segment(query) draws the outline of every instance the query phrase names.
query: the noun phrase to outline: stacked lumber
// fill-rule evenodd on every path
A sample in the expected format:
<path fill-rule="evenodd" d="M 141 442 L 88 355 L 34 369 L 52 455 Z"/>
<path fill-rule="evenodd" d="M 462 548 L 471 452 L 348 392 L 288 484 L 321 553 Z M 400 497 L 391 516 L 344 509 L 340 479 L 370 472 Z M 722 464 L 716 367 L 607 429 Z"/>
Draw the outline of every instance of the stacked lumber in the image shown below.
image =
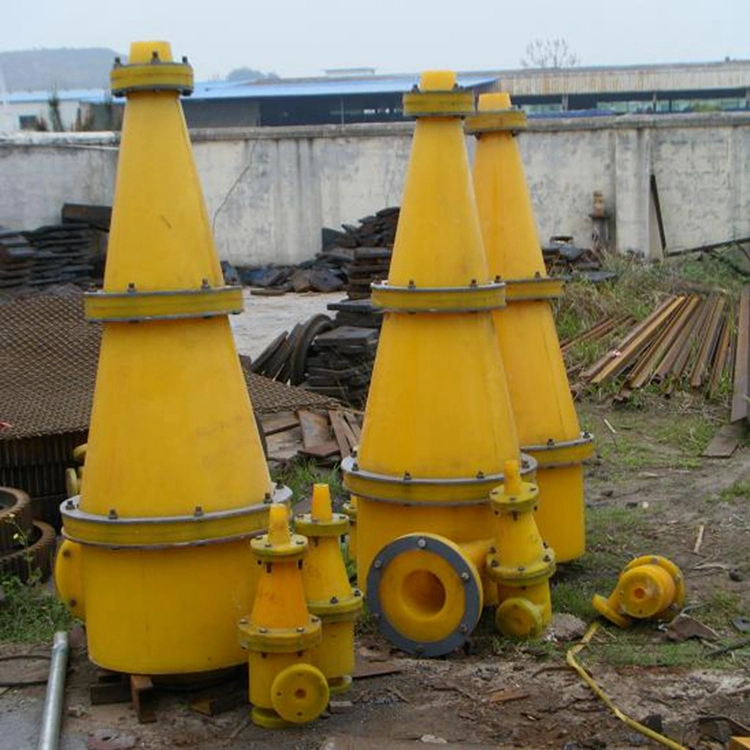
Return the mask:
<path fill-rule="evenodd" d="M 350 326 L 381 329 L 383 319 L 383 309 L 374 306 L 369 298 L 354 300 L 348 299 L 326 305 L 328 309 L 335 312 L 334 323 L 336 327 L 343 326 Z"/>
<path fill-rule="evenodd" d="M 331 410 L 315 409 L 298 409 L 294 411 L 281 412 L 260 417 L 260 425 L 264 435 L 268 459 L 272 461 L 288 461 L 300 456 L 310 459 L 321 465 L 334 465 L 350 455 L 359 442 L 361 429 L 359 417 L 351 411 L 338 409 Z"/>
<path fill-rule="evenodd" d="M 355 406 L 363 406 L 366 400 L 379 336 L 377 329 L 348 326 L 342 326 L 317 336 L 313 341 L 307 360 L 307 378 L 305 384 L 307 389 L 320 394 L 338 399 Z"/>
<path fill-rule="evenodd" d="M 32 231 L 17 232 L 0 227 L 0 288 L 17 288 L 69 283 L 91 283 L 98 246 L 88 225 L 67 223 L 63 225 L 44 226 Z"/>
<path fill-rule="evenodd" d="M 321 255 L 331 254 L 337 257 L 348 257 L 347 271 L 348 277 L 348 285 L 347 292 L 350 299 L 362 299 L 370 296 L 370 283 L 387 278 L 390 265 L 391 252 L 394 245 L 400 210 L 398 207 L 389 207 L 361 219 L 358 226 L 344 224 L 341 231 L 326 228 L 322 230 L 323 249 Z"/>
<path fill-rule="evenodd" d="M 13 230 L 0 227 L 0 288 L 9 288 L 26 286 L 30 280 L 34 264 L 35 252 L 28 240 L 21 234 Z"/>
<path fill-rule="evenodd" d="M 669 296 L 649 315 L 631 328 L 615 347 L 580 375 L 580 382 L 595 386 L 618 380 L 620 385 L 615 400 L 627 401 L 634 391 L 654 384 L 667 396 L 678 388 L 701 390 L 710 398 L 718 397 L 722 385 L 731 377 L 737 340 L 732 307 L 725 296 L 716 294 L 705 297 L 695 294 Z"/>

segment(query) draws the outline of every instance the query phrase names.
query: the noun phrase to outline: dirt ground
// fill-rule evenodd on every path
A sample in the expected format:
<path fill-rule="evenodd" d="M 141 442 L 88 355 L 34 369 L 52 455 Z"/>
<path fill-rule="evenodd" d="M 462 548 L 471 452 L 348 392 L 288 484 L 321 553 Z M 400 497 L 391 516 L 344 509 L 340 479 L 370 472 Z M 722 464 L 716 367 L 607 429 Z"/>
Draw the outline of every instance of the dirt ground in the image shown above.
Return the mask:
<path fill-rule="evenodd" d="M 663 731 L 684 746 L 712 750 L 724 745 L 706 736 L 698 718 L 721 714 L 750 725 L 750 655 L 747 646 L 713 655 L 715 649 L 747 637 L 740 617 L 750 615 L 750 541 L 747 487 L 750 480 L 750 448 L 743 446 L 729 460 L 700 459 L 700 447 L 721 423 L 722 414 L 713 409 L 703 412 L 691 402 L 677 398 L 623 410 L 584 401 L 579 407 L 583 426 L 597 434 L 598 455 L 585 467 L 589 549 L 584 559 L 560 568 L 553 581 L 553 604 L 558 614 L 550 632 L 539 642 L 517 644 L 495 635 L 490 612 L 486 614 L 466 651 L 436 660 L 414 660 L 392 650 L 368 620 L 361 624 L 357 641 L 358 657 L 371 669 L 387 661 L 396 673 L 356 679 L 352 689 L 323 719 L 299 729 L 268 732 L 251 725 L 244 704 L 212 718 L 190 709 L 191 693 L 163 690 L 155 695 L 156 724 L 139 725 L 130 705 L 91 706 L 88 689 L 95 675 L 80 637 L 74 646 L 65 699 L 62 750 L 84 749 L 89 733 L 106 730 L 121 742 L 110 747 L 165 748 L 319 748 L 332 736 L 349 735 L 358 738 L 332 747 L 377 748 L 402 747 L 390 742 L 435 743 L 468 748 L 474 746 L 578 749 L 635 748 L 654 744 L 618 720 L 565 663 L 565 653 L 595 614 L 588 603 L 592 592 L 609 594 L 619 571 L 632 557 L 647 553 L 665 555 L 680 565 L 686 577 L 688 614 L 715 631 L 715 636 L 674 644 L 656 624 L 648 623 L 626 633 L 604 624 L 580 657 L 620 710 Z M 35 747 L 45 688 L 10 689 L 0 696 L 0 749 L 17 750 Z M 242 350 L 256 356 L 276 330 L 287 329 L 309 312 L 286 319 L 278 299 L 265 298 L 232 324 Z M 326 298 L 310 298 L 309 315 L 325 310 Z M 701 526 L 704 534 L 698 552 L 694 551 Z M 21 647 L 9 644 L 1 652 L 17 652 Z M 44 644 L 22 651 L 46 652 Z M 241 697 L 243 686 L 234 684 L 234 694 Z M 261 335 L 252 326 L 264 319 Z M 566 627 L 574 616 L 573 633 Z"/>

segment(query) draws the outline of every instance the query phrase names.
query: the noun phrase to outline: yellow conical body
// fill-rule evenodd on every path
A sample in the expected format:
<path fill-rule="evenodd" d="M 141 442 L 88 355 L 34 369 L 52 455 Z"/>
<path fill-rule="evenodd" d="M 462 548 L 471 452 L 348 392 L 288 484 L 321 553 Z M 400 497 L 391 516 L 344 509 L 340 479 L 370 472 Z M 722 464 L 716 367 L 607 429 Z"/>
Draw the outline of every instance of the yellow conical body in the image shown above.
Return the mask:
<path fill-rule="evenodd" d="M 103 292 L 87 296 L 87 316 L 104 324 L 81 498 L 62 505 L 66 534 L 83 545 L 82 565 L 90 659 L 100 666 L 117 671 L 150 674 L 202 672 L 242 663 L 235 622 L 251 608 L 254 580 L 247 537 L 263 531 L 273 490 L 226 314 L 239 308 L 242 290 L 224 287 L 178 96 L 193 76 L 187 63 L 172 63 L 168 43 L 134 43 L 128 66 L 115 66 L 112 85 L 127 96 Z"/>
<path fill-rule="evenodd" d="M 354 624 L 362 609 L 363 599 L 361 592 L 351 587 L 344 562 L 340 539 L 349 531 L 349 520 L 345 514 L 333 513 L 329 487 L 325 484 L 314 484 L 311 512 L 294 518 L 296 531 L 309 539 L 309 547 L 303 570 L 305 595 L 310 613 L 319 617 L 322 623 L 322 642 L 312 653 L 312 663 L 320 669 L 328 681 L 330 692 L 339 693 L 347 690 L 351 684 L 355 665 L 354 642 Z"/>
<path fill-rule="evenodd" d="M 484 94 L 479 97 L 479 113 L 468 121 L 468 128 L 478 135 L 474 169 L 474 182 L 478 210 L 490 274 L 502 276 L 507 286 L 507 308 L 495 313 L 497 333 L 521 449 L 538 461 L 536 480 L 541 494 L 536 518 L 543 535 L 555 549 L 559 560 L 572 560 L 585 552 L 585 537 L 582 460 L 591 450 L 590 437 L 581 435 L 549 301 L 559 293 L 559 283 L 547 278 L 519 149 L 513 134 L 524 124 L 523 114 L 511 108 L 508 94 Z"/>
<path fill-rule="evenodd" d="M 303 536 L 289 534 L 287 507 L 279 505 L 271 508 L 268 533 L 252 541 L 251 545 L 260 573 L 254 602 L 249 616 L 239 621 L 240 642 L 248 652 L 249 678 L 249 699 L 253 707 L 251 715 L 255 723 L 266 728 L 275 728 L 308 722 L 319 716 L 328 703 L 329 691 L 326 679 L 322 672 L 310 664 L 313 649 L 320 645 L 322 634 L 320 619 L 309 614 L 306 603 L 302 572 L 302 561 L 308 550 L 307 540 Z"/>
<path fill-rule="evenodd" d="M 551 618 L 551 602 L 549 580 L 555 569 L 555 554 L 542 539 L 533 516 L 539 493 L 536 485 L 521 481 L 517 462 L 510 460 L 505 465 L 505 483 L 491 492 L 491 502 L 495 518 L 495 536 L 493 545 L 487 557 L 487 573 L 497 583 L 499 604 L 496 613 L 496 626 L 507 637 L 538 637 Z"/>
<path fill-rule="evenodd" d="M 405 636 L 397 644 L 407 650 L 436 654 L 457 642 L 440 632 L 440 622 L 448 623 L 447 608 L 459 619 L 466 602 L 447 593 L 468 590 L 448 579 L 460 568 L 471 583 L 470 600 L 477 603 L 473 587 L 477 572 L 470 558 L 454 546 L 475 543 L 489 537 L 491 514 L 486 498 L 500 478 L 504 459 L 518 457 L 518 444 L 491 312 L 503 304 L 503 286 L 491 279 L 485 259 L 460 116 L 473 110 L 472 96 L 454 88 L 455 75 L 436 71 L 423 75 L 419 90 L 405 96 L 405 111 L 418 117 L 408 169 L 388 281 L 373 287 L 373 302 L 386 309 L 371 382 L 358 456 L 344 463 L 345 483 L 357 500 L 357 558 L 359 587 L 367 587 L 368 602 L 375 603 L 379 591 L 370 591 L 370 570 L 377 556 L 378 585 L 386 596 L 418 597 L 428 589 L 430 602 L 382 602 L 381 625 L 396 608 L 404 615 L 394 629 Z M 422 573 L 414 563 L 420 533 L 430 537 L 422 539 L 436 557 L 423 556 L 426 568 Z M 430 570 L 444 555 L 451 559 L 442 575 Z M 466 633 L 474 627 L 473 616 L 460 624 Z M 414 583 L 421 577 L 432 582 L 428 588 Z M 384 557 L 379 553 L 397 541 Z M 402 578 L 408 582 L 393 594 Z M 423 634 L 430 633 L 430 643 L 424 643 Z"/>

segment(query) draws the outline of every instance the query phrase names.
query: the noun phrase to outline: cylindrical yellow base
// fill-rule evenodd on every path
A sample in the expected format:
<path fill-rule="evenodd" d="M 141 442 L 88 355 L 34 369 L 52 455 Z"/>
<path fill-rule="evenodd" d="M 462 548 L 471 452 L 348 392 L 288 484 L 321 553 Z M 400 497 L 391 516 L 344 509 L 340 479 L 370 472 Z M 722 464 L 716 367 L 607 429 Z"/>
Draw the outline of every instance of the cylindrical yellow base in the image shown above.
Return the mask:
<path fill-rule="evenodd" d="M 567 562 L 581 557 L 585 552 L 585 510 L 583 500 L 583 466 L 579 463 L 561 467 L 538 467 L 536 473 L 536 482 L 539 488 L 539 500 L 535 514 L 536 522 L 542 537 L 554 550 L 558 562 Z"/>
<path fill-rule="evenodd" d="M 337 685 L 345 685 L 344 689 L 348 688 L 351 683 L 351 676 L 355 667 L 354 644 L 354 619 L 340 621 L 328 622 L 322 617 L 322 625 L 323 639 L 321 645 L 312 651 L 311 662 L 323 673 L 332 689 Z"/>
<path fill-rule="evenodd" d="M 247 659 L 237 638 L 237 621 L 251 609 L 256 583 L 255 566 L 248 540 L 242 540 L 231 543 L 159 550 L 120 550 L 83 546 L 82 553 L 89 655 L 94 664 L 109 670 L 146 675 L 198 673 L 238 665 Z"/>

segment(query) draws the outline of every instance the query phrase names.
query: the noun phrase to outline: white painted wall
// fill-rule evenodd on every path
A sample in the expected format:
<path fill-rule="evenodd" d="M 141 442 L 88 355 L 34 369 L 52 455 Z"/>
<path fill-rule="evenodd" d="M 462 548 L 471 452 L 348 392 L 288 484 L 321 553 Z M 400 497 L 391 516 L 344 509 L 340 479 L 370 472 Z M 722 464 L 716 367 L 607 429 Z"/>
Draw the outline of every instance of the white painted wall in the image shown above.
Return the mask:
<path fill-rule="evenodd" d="M 673 249 L 750 235 L 750 113 L 703 114 L 535 121 L 518 137 L 542 241 L 554 234 L 572 234 L 580 245 L 589 244 L 593 190 L 602 190 L 612 217 L 618 249 L 647 253 L 653 229 L 649 200 L 650 172 L 656 175 L 668 244 Z M 399 204 L 412 133 L 411 124 L 388 124 L 200 131 L 193 132 L 195 157 L 221 257 L 239 265 L 294 262 L 309 258 L 320 249 L 320 227 L 350 223 L 385 206 Z M 0 138 L 0 225 L 26 229 L 58 220 L 63 202 L 111 203 L 118 143 L 112 134 L 37 134 Z"/>

